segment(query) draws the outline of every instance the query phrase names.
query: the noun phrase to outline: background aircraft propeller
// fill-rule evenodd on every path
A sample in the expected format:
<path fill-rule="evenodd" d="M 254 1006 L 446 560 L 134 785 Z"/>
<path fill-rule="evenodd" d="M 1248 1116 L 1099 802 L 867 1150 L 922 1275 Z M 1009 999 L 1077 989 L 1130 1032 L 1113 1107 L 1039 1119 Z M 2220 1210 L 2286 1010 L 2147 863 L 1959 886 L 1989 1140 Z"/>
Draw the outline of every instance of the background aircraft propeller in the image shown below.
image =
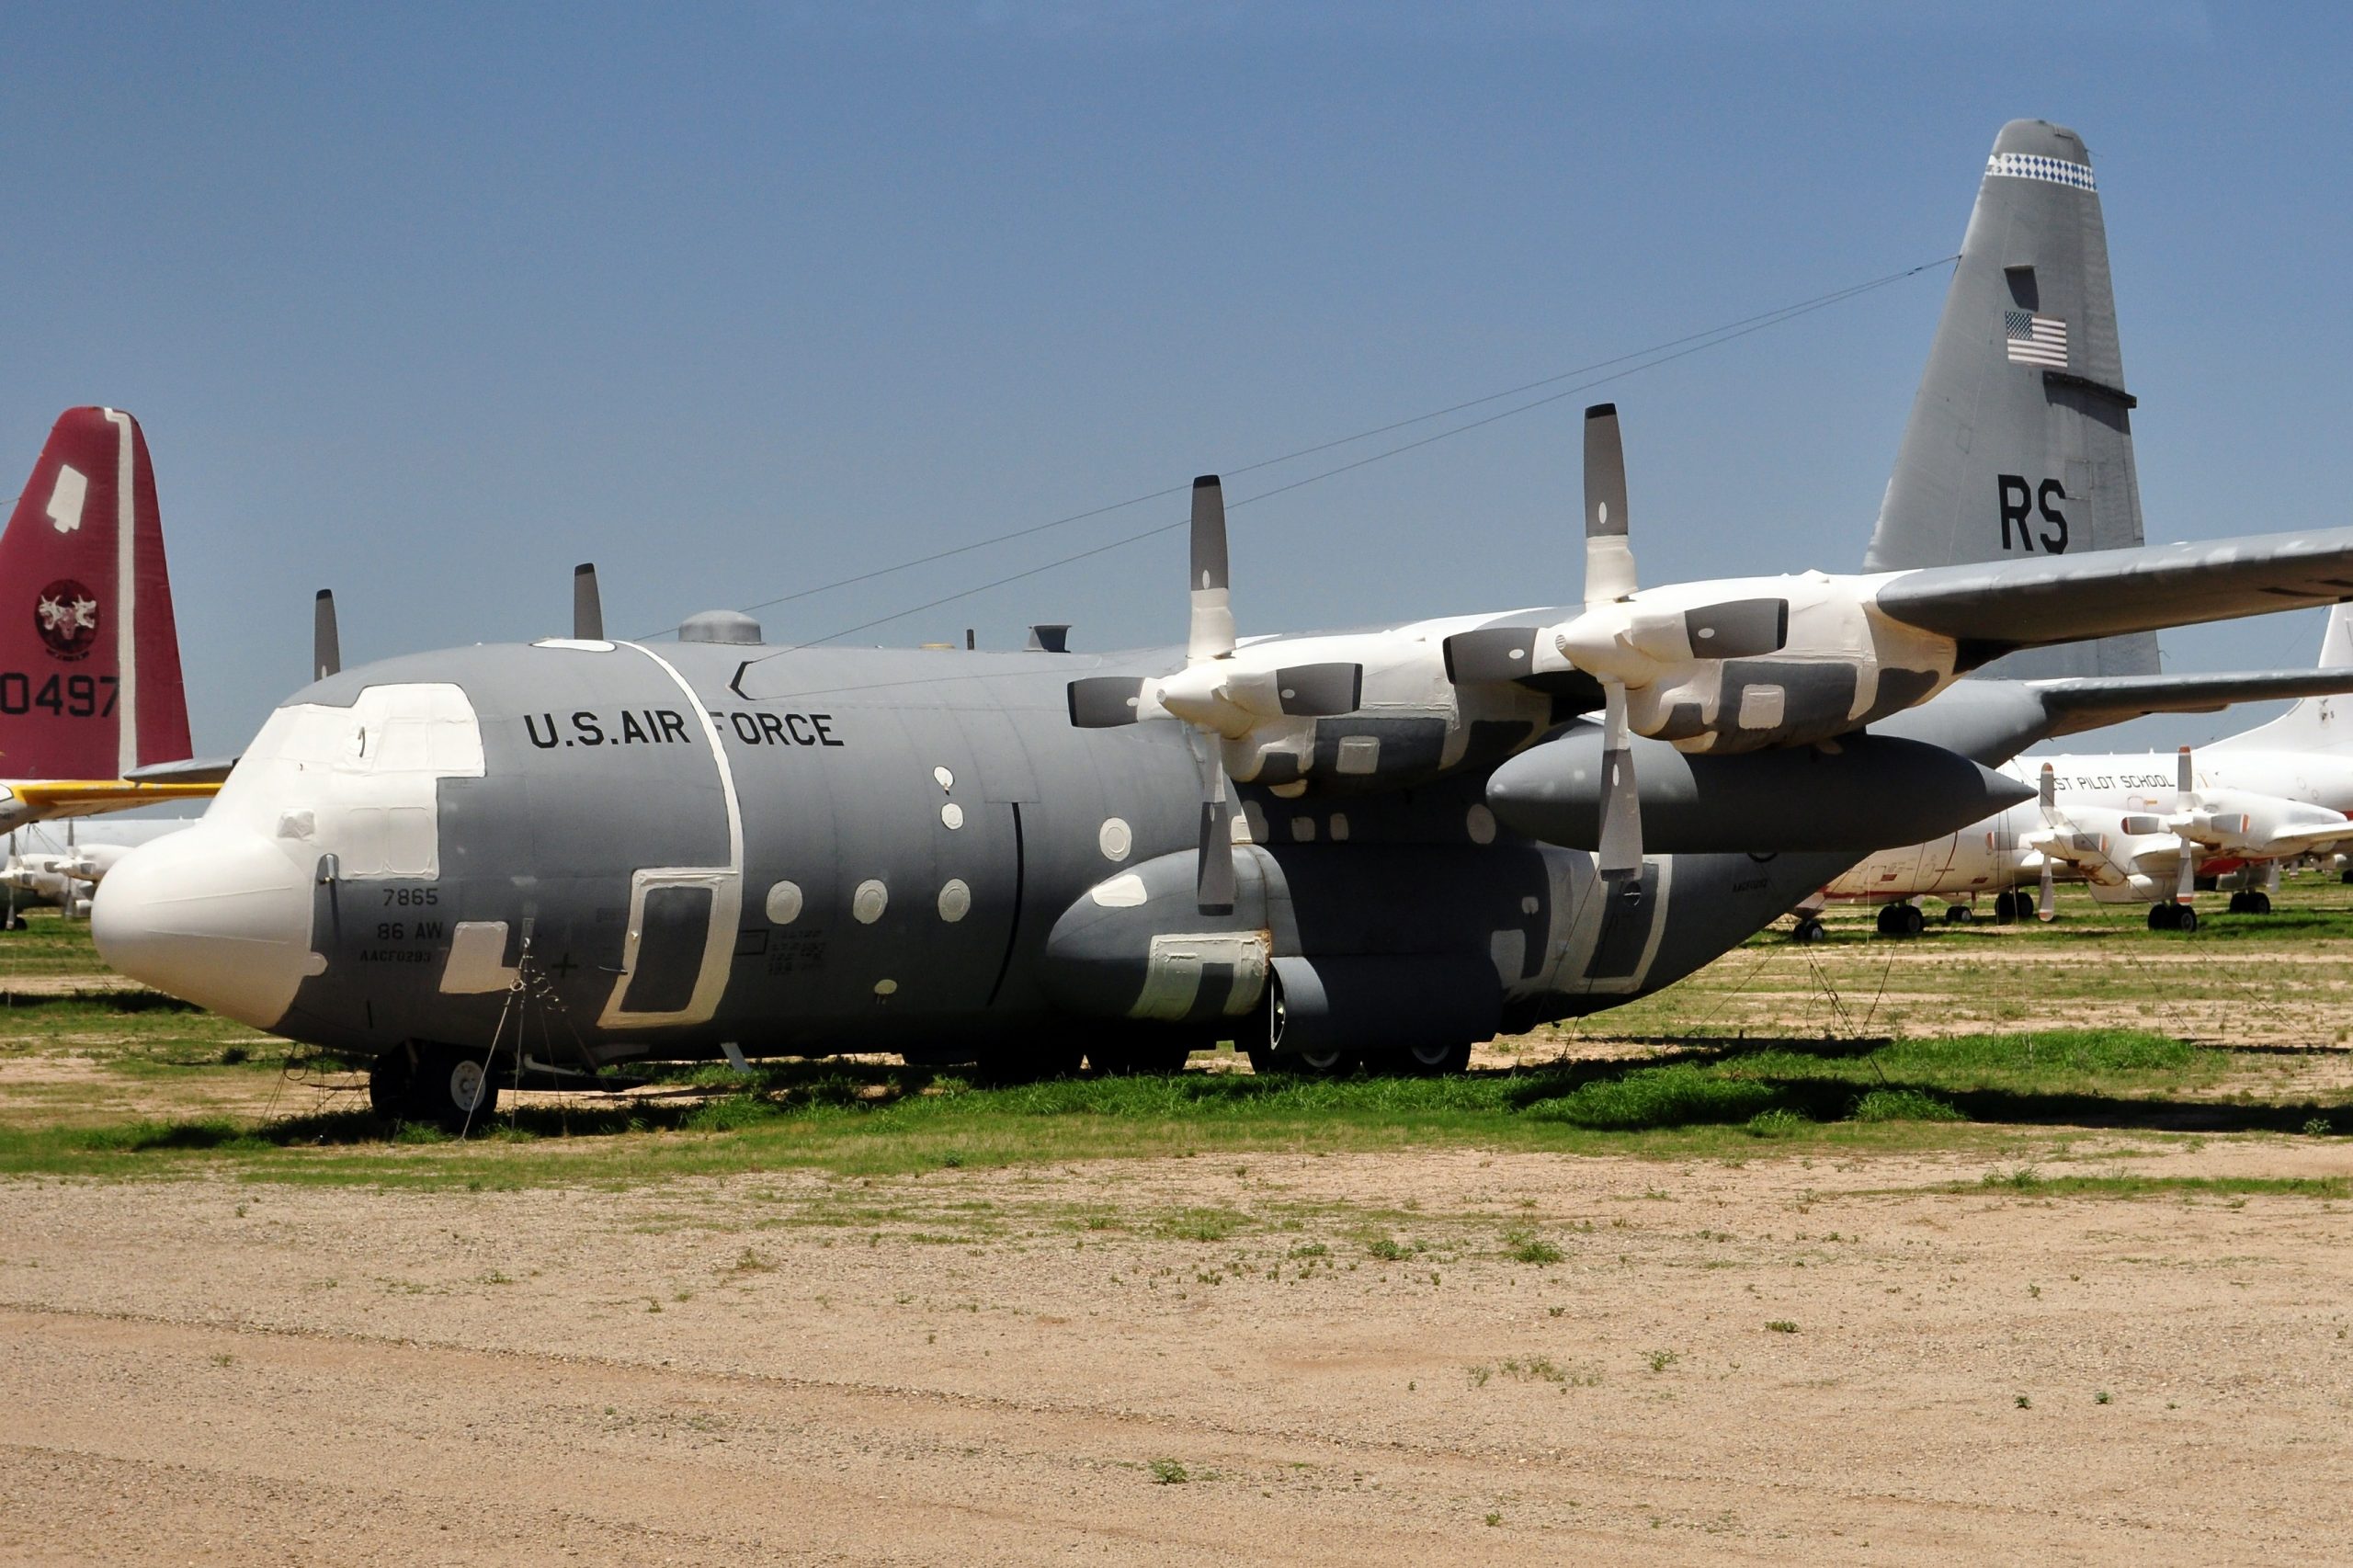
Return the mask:
<path fill-rule="evenodd" d="M 2189 904 L 2194 899 L 2196 854 L 2199 846 L 2188 833 L 2197 803 L 2190 746 L 2184 745 L 2177 751 L 2176 824 L 2178 831 L 2179 866 L 2174 898 L 2177 904 Z"/>

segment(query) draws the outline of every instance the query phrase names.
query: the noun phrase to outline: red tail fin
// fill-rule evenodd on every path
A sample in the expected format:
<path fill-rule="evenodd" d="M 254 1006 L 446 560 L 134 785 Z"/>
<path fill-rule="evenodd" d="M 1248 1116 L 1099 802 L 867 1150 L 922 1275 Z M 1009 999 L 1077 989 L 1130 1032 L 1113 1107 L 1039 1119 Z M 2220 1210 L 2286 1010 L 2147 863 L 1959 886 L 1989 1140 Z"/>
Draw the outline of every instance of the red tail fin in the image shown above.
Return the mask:
<path fill-rule="evenodd" d="M 21 779 L 118 778 L 139 766 L 187 758 L 190 746 L 176 631 L 153 478 L 146 444 L 134 418 L 119 410 L 88 407 L 67 410 L 56 422 L 0 542 L 0 777 Z"/>

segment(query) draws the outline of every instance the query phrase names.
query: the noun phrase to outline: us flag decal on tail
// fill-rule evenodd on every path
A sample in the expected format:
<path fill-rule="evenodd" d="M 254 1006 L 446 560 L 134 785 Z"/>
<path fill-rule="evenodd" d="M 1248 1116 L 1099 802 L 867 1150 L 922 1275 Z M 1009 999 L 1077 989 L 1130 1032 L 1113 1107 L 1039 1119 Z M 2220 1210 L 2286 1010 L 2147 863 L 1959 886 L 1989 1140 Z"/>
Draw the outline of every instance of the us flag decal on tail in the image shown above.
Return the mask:
<path fill-rule="evenodd" d="M 2063 320 L 2037 315 L 2022 311 L 2005 311 L 2004 328 L 2007 358 L 2010 362 L 2066 369 L 2069 362 L 2066 326 Z"/>

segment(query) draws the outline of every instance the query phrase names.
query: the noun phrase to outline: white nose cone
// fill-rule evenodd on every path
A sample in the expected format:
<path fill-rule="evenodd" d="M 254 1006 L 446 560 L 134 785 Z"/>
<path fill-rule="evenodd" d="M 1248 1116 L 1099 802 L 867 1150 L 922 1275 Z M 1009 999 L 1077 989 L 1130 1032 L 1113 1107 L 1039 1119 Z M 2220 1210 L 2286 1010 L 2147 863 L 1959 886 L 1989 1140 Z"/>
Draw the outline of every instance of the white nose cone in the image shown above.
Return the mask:
<path fill-rule="evenodd" d="M 99 885 L 92 914 L 92 933 L 100 955 L 110 966 L 135 980 L 258 1028 L 270 1028 L 285 1015 L 302 979 L 324 966 L 312 949 L 313 877 L 271 841 L 244 829 L 207 823 L 141 846 L 116 863 Z"/>

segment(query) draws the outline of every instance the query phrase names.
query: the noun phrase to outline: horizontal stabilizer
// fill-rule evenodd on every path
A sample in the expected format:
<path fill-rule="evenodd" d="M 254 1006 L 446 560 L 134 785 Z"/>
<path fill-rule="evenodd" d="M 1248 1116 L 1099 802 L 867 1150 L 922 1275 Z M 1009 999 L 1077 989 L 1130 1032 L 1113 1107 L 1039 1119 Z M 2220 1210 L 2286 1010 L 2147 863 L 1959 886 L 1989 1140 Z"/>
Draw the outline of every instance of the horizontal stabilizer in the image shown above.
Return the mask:
<path fill-rule="evenodd" d="M 2324 697 L 2353 692 L 2353 665 L 2302 671 L 2167 676 L 2066 678 L 2026 683 L 2040 699 L 2055 726 L 2047 733 L 2059 736 L 2159 712 L 2207 712 L 2242 702 Z"/>
<path fill-rule="evenodd" d="M 2234 618 L 2353 598 L 2353 528 L 2336 528 L 2004 562 L 1926 568 L 1899 574 L 1882 583 L 1875 594 L 1876 608 L 1891 619 L 1961 642 L 1964 666 L 1972 666 L 2014 649 Z"/>
<path fill-rule="evenodd" d="M 217 785 L 225 780 L 238 759 L 231 758 L 190 758 L 174 762 L 158 763 L 131 770 L 124 775 L 124 781 L 135 784 Z"/>

